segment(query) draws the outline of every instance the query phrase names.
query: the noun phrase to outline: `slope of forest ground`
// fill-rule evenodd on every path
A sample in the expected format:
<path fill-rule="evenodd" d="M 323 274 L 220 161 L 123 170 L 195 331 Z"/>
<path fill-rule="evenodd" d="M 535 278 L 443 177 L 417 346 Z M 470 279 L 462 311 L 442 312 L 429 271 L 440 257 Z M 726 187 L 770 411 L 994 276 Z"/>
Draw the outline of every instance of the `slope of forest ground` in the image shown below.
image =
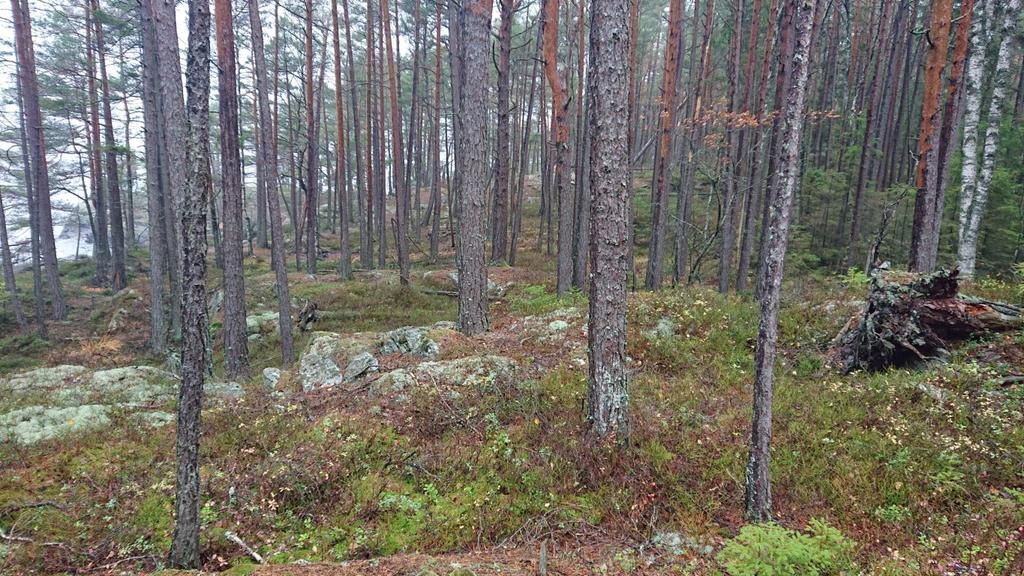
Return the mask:
<path fill-rule="evenodd" d="M 235 534 L 277 568 L 261 568 L 264 574 L 312 573 L 535 574 L 541 541 L 549 541 L 551 573 L 719 573 L 727 568 L 721 552 L 743 525 L 743 480 L 749 431 L 751 371 L 758 310 L 752 300 L 693 287 L 630 295 L 629 350 L 635 372 L 631 380 L 632 444 L 623 452 L 590 450 L 584 439 L 586 298 L 555 299 L 547 263 L 527 253 L 522 268 L 493 268 L 492 331 L 476 339 L 451 333 L 438 340 L 437 361 L 492 356 L 509 359 L 514 371 L 455 388 L 435 382 L 394 393 L 368 385 L 301 392 L 297 370 L 285 371 L 274 394 L 262 385 L 261 369 L 280 365 L 276 340 L 272 332 L 252 339 L 253 377 L 239 394 L 209 400 L 203 416 L 203 534 L 205 569 L 250 572 L 251 556 L 227 535 Z M 779 524 L 800 531 L 820 519 L 852 540 L 851 557 L 866 574 L 1015 574 L 1024 567 L 1024 444 L 1023 387 L 1009 376 L 1024 374 L 1024 334 L 1014 333 L 968 342 L 945 363 L 922 370 L 839 376 L 825 365 L 824 349 L 864 296 L 864 287 L 854 275 L 786 285 L 775 409 L 774 496 Z M 174 426 L 138 419 L 126 408 L 112 410 L 105 425 L 25 446 L 9 438 L 0 444 L 0 528 L 0 568 L 11 573 L 88 573 L 149 571 L 160 568 L 172 528 Z M 111 295 L 87 287 L 86 263 L 63 267 L 74 317 L 51 326 L 51 343 L 13 334 L 1 340 L 4 377 L 33 367 L 75 364 L 90 370 L 141 364 L 162 366 L 165 359 L 146 356 L 145 277 L 138 276 L 127 292 Z M 415 273 L 411 289 L 400 289 L 394 271 L 362 272 L 354 281 L 339 283 L 327 261 L 318 276 L 290 275 L 296 306 L 309 299 L 322 310 L 314 331 L 375 332 L 454 319 L 455 301 L 444 288 L 448 270 Z M 273 279 L 265 252 L 246 261 L 249 314 L 272 309 Z M 991 280 L 969 286 L 967 292 L 1020 303 L 1021 284 Z M 401 353 L 380 356 L 381 372 L 423 361 Z M 8 413 L 34 400 L 4 391 L 0 412 Z M 158 396 L 145 409 L 173 410 L 173 396 Z M 303 350 L 316 333 L 299 332 L 298 350 Z M 296 561 L 349 564 L 302 567 Z"/>

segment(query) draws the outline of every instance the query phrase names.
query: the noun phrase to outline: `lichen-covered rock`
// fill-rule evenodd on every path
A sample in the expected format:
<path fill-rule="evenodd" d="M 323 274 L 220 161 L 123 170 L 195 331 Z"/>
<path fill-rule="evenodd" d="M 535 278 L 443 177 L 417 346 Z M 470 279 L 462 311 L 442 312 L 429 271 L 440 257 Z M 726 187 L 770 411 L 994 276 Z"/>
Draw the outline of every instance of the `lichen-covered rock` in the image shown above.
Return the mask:
<path fill-rule="evenodd" d="M 388 398 L 398 402 L 407 402 L 415 387 L 443 387 L 458 396 L 460 388 L 488 389 L 500 380 L 510 377 L 516 366 L 514 361 L 506 357 L 493 355 L 467 357 L 444 361 L 423 362 L 410 368 L 394 370 L 383 375 L 371 383 L 369 390 L 371 397 Z"/>
<path fill-rule="evenodd" d="M 274 367 L 267 367 L 262 371 L 263 385 L 266 390 L 272 392 L 276 391 L 278 383 L 282 375 L 282 371 L 278 368 Z"/>
<path fill-rule="evenodd" d="M 371 354 L 367 352 L 361 352 L 351 359 L 344 371 L 343 377 L 345 382 L 352 382 L 369 374 L 379 370 L 379 364 L 376 358 Z"/>
<path fill-rule="evenodd" d="M 314 332 L 312 339 L 300 358 L 299 367 L 299 379 L 304 391 L 334 386 L 344 381 L 344 374 L 341 366 L 347 366 L 355 356 L 364 353 L 374 353 L 378 345 L 378 337 L 372 334 L 360 333 L 342 335 L 328 332 Z"/>
<path fill-rule="evenodd" d="M 243 397 L 245 392 L 241 385 L 235 382 L 206 382 L 204 385 L 204 394 L 210 397 L 224 399 L 237 399 Z"/>
<path fill-rule="evenodd" d="M 11 441 L 25 445 L 32 444 L 72 433 L 93 430 L 109 426 L 110 420 L 109 415 L 111 408 L 105 405 L 89 404 L 80 406 L 60 407 L 30 406 L 0 416 L 0 441 Z"/>
<path fill-rule="evenodd" d="M 247 316 L 246 323 L 247 334 L 252 335 L 273 333 L 279 329 L 279 313 L 271 311 L 264 311 Z"/>
<path fill-rule="evenodd" d="M 21 392 L 39 390 L 48 390 L 58 387 L 87 372 L 86 367 L 74 365 L 58 365 L 58 366 L 35 369 L 12 376 L 3 383 L 5 387 L 15 392 Z"/>
<path fill-rule="evenodd" d="M 114 333 L 120 331 L 125 325 L 129 316 L 129 312 L 127 308 L 122 307 L 115 310 L 110 319 L 107 326 L 107 333 Z"/>
<path fill-rule="evenodd" d="M 380 352 L 385 355 L 398 353 L 405 354 L 410 354 L 427 358 L 435 358 L 440 351 L 440 347 L 435 337 L 442 336 L 445 331 L 454 332 L 454 324 L 449 322 L 440 322 L 430 326 L 415 327 L 409 326 L 403 327 L 384 333 L 381 339 Z"/>

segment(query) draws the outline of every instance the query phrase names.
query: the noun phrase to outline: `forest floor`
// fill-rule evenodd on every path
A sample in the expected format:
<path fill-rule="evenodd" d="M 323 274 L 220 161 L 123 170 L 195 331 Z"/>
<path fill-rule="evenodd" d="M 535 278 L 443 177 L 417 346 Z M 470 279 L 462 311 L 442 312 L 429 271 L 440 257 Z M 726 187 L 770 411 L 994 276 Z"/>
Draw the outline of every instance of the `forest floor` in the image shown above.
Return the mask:
<path fill-rule="evenodd" d="M 293 272 L 289 278 L 296 309 L 309 299 L 322 311 L 311 332 L 297 332 L 296 350 L 306 357 L 268 386 L 262 370 L 282 367 L 274 325 L 255 318 L 250 348 L 252 379 L 223 383 L 219 351 L 203 416 L 202 461 L 204 570 L 275 575 L 425 574 L 537 574 L 544 545 L 549 574 L 753 574 L 726 553 L 741 528 L 757 306 L 749 296 L 723 296 L 699 286 L 630 294 L 628 318 L 632 440 L 622 451 L 585 441 L 586 295 L 554 296 L 552 260 L 525 249 L 518 267 L 491 267 L 491 332 L 469 339 L 449 329 L 457 311 L 448 267 L 429 265 L 419 252 L 411 288 L 400 288 L 394 270 L 358 272 L 353 281 L 338 281 L 331 252 L 315 277 Z M 825 349 L 866 293 L 856 276 L 818 279 L 806 276 L 785 285 L 776 389 L 772 473 L 776 520 L 793 531 L 772 549 L 800 543 L 826 523 L 851 540 L 851 560 L 865 574 L 1024 574 L 1024 386 L 1009 377 L 1024 374 L 1024 333 L 994 335 L 957 346 L 948 362 L 919 369 L 839 375 L 827 365 Z M 17 332 L 5 317 L 0 348 L 0 574 L 147 573 L 160 570 L 170 541 L 174 487 L 174 380 L 164 376 L 165 359 L 147 353 L 148 296 L 144 266 L 134 259 L 132 287 L 118 295 L 88 287 L 89 263 L 71 262 L 62 268 L 73 317 L 50 325 L 50 342 Z M 372 348 L 380 369 L 335 386 L 304 391 L 302 384 L 327 368 L 307 353 L 327 341 L 341 372 L 357 347 L 388 340 L 391 329 L 422 326 L 411 349 Z M 254 317 L 274 309 L 274 283 L 266 251 L 246 260 L 247 312 Z M 1020 304 L 1024 293 L 1019 282 L 990 280 L 965 287 L 966 292 Z M 73 364 L 37 386 L 17 373 Z M 40 415 L 50 407 L 77 410 L 46 424 Z M 211 265 L 210 289 L 214 302 L 221 278 Z M 108 372 L 142 364 L 159 370 Z M 245 546 L 268 562 L 257 566 Z"/>

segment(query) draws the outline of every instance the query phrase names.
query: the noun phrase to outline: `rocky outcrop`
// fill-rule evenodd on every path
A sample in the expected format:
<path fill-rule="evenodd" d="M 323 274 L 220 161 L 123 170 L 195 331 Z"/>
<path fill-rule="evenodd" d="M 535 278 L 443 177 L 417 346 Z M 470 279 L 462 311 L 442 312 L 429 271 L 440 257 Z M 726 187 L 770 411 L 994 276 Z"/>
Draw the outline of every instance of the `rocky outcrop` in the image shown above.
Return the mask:
<path fill-rule="evenodd" d="M 0 383 L 7 411 L 0 414 L 0 441 L 8 440 L 27 445 L 63 436 L 108 427 L 114 413 L 129 415 L 146 425 L 163 425 L 173 420 L 172 412 L 178 393 L 178 378 L 171 373 L 151 366 L 129 366 L 91 372 L 83 366 L 63 365 L 34 370 L 15 375 Z M 244 396 L 244 390 L 237 382 L 206 382 L 204 392 L 209 400 L 232 400 Z"/>
<path fill-rule="evenodd" d="M 345 381 L 343 367 L 347 368 L 355 357 L 364 353 L 372 355 L 380 347 L 377 335 L 370 333 L 359 333 L 343 335 L 329 332 L 314 332 L 310 342 L 300 358 L 299 367 L 299 379 L 303 390 L 306 391 L 335 386 Z"/>
<path fill-rule="evenodd" d="M 370 384 L 368 392 L 371 397 L 403 403 L 408 401 L 418 389 L 436 389 L 443 390 L 450 396 L 459 396 L 464 389 L 485 390 L 492 388 L 495 384 L 510 377 L 516 368 L 515 362 L 507 357 L 492 355 L 466 357 L 444 361 L 423 362 L 410 368 L 397 369 L 382 375 Z"/>

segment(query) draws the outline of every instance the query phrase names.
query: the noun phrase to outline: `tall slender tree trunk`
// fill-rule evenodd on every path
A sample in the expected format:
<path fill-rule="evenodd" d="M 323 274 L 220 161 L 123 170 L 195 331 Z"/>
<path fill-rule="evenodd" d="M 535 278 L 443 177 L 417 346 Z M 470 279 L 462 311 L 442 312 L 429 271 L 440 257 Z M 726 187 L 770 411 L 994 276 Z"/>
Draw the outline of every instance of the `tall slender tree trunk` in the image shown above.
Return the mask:
<path fill-rule="evenodd" d="M 795 46 L 790 64 L 792 81 L 787 87 L 785 78 L 780 76 L 778 87 L 787 91 L 780 121 L 779 173 L 776 183 L 778 188 L 769 194 L 769 232 L 762 248 L 760 318 L 755 357 L 755 378 L 750 457 L 746 474 L 746 516 L 750 521 L 765 522 L 772 520 L 772 503 L 769 471 L 772 428 L 772 403 L 779 310 L 784 259 L 787 247 L 792 201 L 799 181 L 801 141 L 805 112 L 806 90 L 812 31 L 818 0 L 785 0 L 795 4 Z"/>
<path fill-rule="evenodd" d="M 498 33 L 497 100 L 496 182 L 494 189 L 494 199 L 491 218 L 492 224 L 490 261 L 497 263 L 504 261 L 507 249 L 510 146 L 509 141 L 510 107 L 510 66 L 512 25 L 516 8 L 518 4 L 518 0 L 499 0 L 500 22 Z"/>
<path fill-rule="evenodd" d="M 19 145 L 24 164 L 23 178 L 29 215 L 31 260 L 32 264 L 33 293 L 35 320 L 38 334 L 42 339 L 47 339 L 48 335 L 45 321 L 44 304 L 45 299 L 43 286 L 42 269 L 41 238 L 39 216 L 39 208 L 35 195 L 33 159 L 29 149 L 27 119 L 21 76 L 21 65 L 19 61 L 17 67 L 19 81 L 16 82 L 16 89 L 19 126 Z"/>
<path fill-rule="evenodd" d="M 627 247 L 629 219 L 630 177 L 628 137 L 630 69 L 629 49 L 631 42 L 628 0 L 593 0 L 591 7 L 589 83 L 590 143 L 590 161 L 591 221 L 590 256 L 593 274 L 590 284 L 589 313 L 589 345 L 588 420 L 591 433 L 600 438 L 611 436 L 624 442 L 629 434 L 628 411 L 626 336 Z"/>
<path fill-rule="evenodd" d="M 256 86 L 260 115 L 259 128 L 262 133 L 261 160 L 268 185 L 267 193 L 268 211 L 270 223 L 272 257 L 276 283 L 275 287 L 278 301 L 279 325 L 283 362 L 285 366 L 291 365 L 295 360 L 292 329 L 291 310 L 285 251 L 285 238 L 280 207 L 277 140 L 270 108 L 262 26 L 259 13 L 259 0 L 249 0 L 249 15 L 255 64 Z M 348 224 L 342 221 L 343 227 Z"/>
<path fill-rule="evenodd" d="M 441 178 L 441 165 L 440 161 L 441 145 L 440 131 L 441 117 L 441 95 L 442 65 L 441 52 L 442 48 L 441 37 L 441 5 L 439 1 L 435 6 L 435 49 L 433 103 L 432 139 L 434 150 L 432 157 L 431 208 L 433 214 L 431 220 L 430 245 L 430 261 L 435 263 L 438 257 L 439 246 L 441 207 L 440 182 Z"/>
<path fill-rule="evenodd" d="M 936 266 L 938 243 L 936 221 L 942 215 L 935 213 L 939 182 L 938 155 L 939 124 L 941 124 L 941 112 L 939 101 L 942 89 L 942 76 L 947 60 L 952 14 L 952 0 L 935 0 L 931 7 L 932 12 L 928 38 L 929 46 L 924 83 L 916 178 L 917 195 L 916 195 L 911 249 L 910 268 L 918 272 L 930 272 Z"/>
<path fill-rule="evenodd" d="M 676 94 L 676 83 L 678 76 L 678 61 L 682 14 L 682 0 L 671 0 L 669 6 L 669 34 L 666 46 L 661 88 L 659 122 L 659 137 L 654 169 L 654 183 L 652 187 L 651 216 L 651 234 L 649 258 L 645 280 L 645 287 L 650 290 L 658 290 L 662 283 L 666 221 L 668 216 L 668 161 L 671 154 L 671 141 Z"/>
<path fill-rule="evenodd" d="M 45 266 L 51 301 L 51 312 L 53 319 L 59 320 L 66 317 L 67 310 L 58 270 L 53 227 L 49 178 L 43 120 L 41 111 L 31 27 L 31 18 L 27 1 L 12 0 L 15 41 L 23 106 L 23 112 L 31 165 L 34 170 L 33 179 L 40 245 L 41 259 Z"/>
<path fill-rule="evenodd" d="M 219 110 L 223 208 L 222 213 L 223 229 L 224 279 L 224 318 L 223 331 L 226 377 L 233 379 L 246 379 L 249 372 L 243 262 L 243 196 L 239 137 L 238 94 L 236 80 L 234 33 L 230 0 L 215 0 L 216 42 L 217 49 Z"/>
<path fill-rule="evenodd" d="M 554 189 L 557 190 L 559 214 L 558 225 L 558 246 L 556 291 L 561 297 L 570 288 L 572 272 L 572 245 L 573 217 L 572 194 L 565 175 L 565 159 L 568 143 L 568 129 L 565 119 L 565 108 L 562 82 L 558 70 L 558 43 L 559 0 L 544 0 L 543 7 L 544 19 L 543 56 L 547 80 L 552 92 L 552 110 L 551 129 L 554 176 Z"/>
<path fill-rule="evenodd" d="M 312 0 L 305 0 L 305 77 L 304 81 L 306 136 L 306 163 L 305 236 L 306 272 L 311 275 L 316 275 L 317 259 L 318 171 L 318 140 L 316 136 L 316 103 L 313 90 L 314 76 L 313 62 L 314 58 L 313 27 L 313 15 Z"/>
<path fill-rule="evenodd" d="M 408 203 L 407 182 L 404 173 L 405 167 L 403 147 L 402 124 L 397 89 L 397 75 L 393 50 L 388 4 L 388 0 L 381 0 L 381 8 L 383 16 L 384 34 L 388 72 L 388 83 L 390 107 L 392 160 L 392 173 L 396 199 L 396 229 L 400 284 L 407 287 L 409 283 L 408 227 L 406 222 Z"/>
<path fill-rule="evenodd" d="M 727 163 L 725 175 L 725 190 L 723 198 L 723 209 L 721 229 L 721 241 L 719 262 L 718 289 L 720 293 L 725 294 L 730 290 L 732 268 L 736 242 L 738 211 L 738 181 L 741 176 L 739 144 L 737 140 L 737 129 L 726 122 L 726 155 Z M 738 100 L 738 87 L 740 80 L 740 63 L 742 42 L 743 2 L 734 2 L 733 41 L 731 49 L 728 104 L 730 113 L 736 114 L 740 107 Z"/>
<path fill-rule="evenodd" d="M 188 171 L 182 210 L 183 243 L 182 280 L 185 290 L 182 295 L 183 322 L 181 382 L 179 392 L 176 438 L 176 482 L 175 521 L 168 564 L 175 568 L 196 569 L 200 567 L 199 532 L 200 489 L 199 456 L 200 420 L 204 377 L 207 366 L 207 335 L 208 327 L 206 285 L 206 217 L 207 195 L 210 185 L 209 162 L 209 108 L 210 16 L 208 0 L 189 0 L 189 34 L 187 68 L 188 101 L 186 166 Z"/>
<path fill-rule="evenodd" d="M 166 352 L 167 332 L 165 313 L 165 274 L 167 245 L 163 203 L 168 201 L 163 183 L 162 163 L 166 155 L 162 153 L 161 117 L 156 48 L 157 40 L 150 0 L 141 0 L 140 11 L 143 62 L 142 73 L 143 106 L 145 133 L 145 157 L 150 259 L 150 349 L 158 355 Z"/>
<path fill-rule="evenodd" d="M 125 245 L 124 220 L 117 160 L 117 149 L 114 132 L 110 88 L 107 72 L 103 29 L 96 15 L 99 10 L 99 0 L 91 0 L 97 57 L 98 57 L 103 104 L 104 130 L 106 153 L 106 174 L 110 205 L 110 242 L 112 257 L 111 287 L 115 292 L 125 288 L 127 284 Z"/>
<path fill-rule="evenodd" d="M 186 177 L 189 169 L 185 164 L 186 136 L 186 115 L 182 87 L 179 49 L 174 0 L 145 0 L 150 2 L 157 30 L 158 82 L 161 91 L 162 131 L 165 140 L 163 149 L 166 156 L 166 169 L 169 185 L 164 202 L 168 244 L 168 267 L 171 286 L 170 309 L 172 332 L 176 340 L 182 336 L 183 302 L 182 268 L 183 262 L 181 207 L 186 187 Z"/>
<path fill-rule="evenodd" d="M 336 130 L 337 134 L 336 153 L 339 221 L 340 225 L 340 240 L 339 275 L 343 280 L 349 278 L 351 274 L 351 249 L 349 235 L 349 215 L 347 159 L 345 143 L 345 132 L 344 107 L 341 74 L 341 54 L 337 0 L 332 0 L 332 36 L 334 56 L 334 77 L 336 100 Z"/>
<path fill-rule="evenodd" d="M 962 273 L 969 277 L 973 276 L 976 266 L 977 246 L 981 220 L 984 213 L 989 188 L 992 182 L 1006 97 L 1011 79 L 1010 67 L 1020 9 L 1020 0 L 1008 0 L 1003 13 L 1003 18 L 999 25 L 1000 41 L 993 81 L 993 86 L 987 121 L 980 173 L 974 186 L 969 186 L 966 174 L 961 193 L 959 216 L 959 238 L 957 259 Z M 971 67 L 983 65 L 984 54 L 980 50 L 977 56 L 983 62 L 975 63 L 973 53 Z M 973 150 L 968 150 L 965 136 L 964 152 L 966 173 L 968 153 L 977 154 Z"/>
<path fill-rule="evenodd" d="M 486 134 L 490 56 L 489 51 L 493 0 L 463 0 L 458 15 L 459 19 L 461 60 L 462 64 L 459 111 L 462 124 L 460 153 L 462 157 L 463 172 L 458 199 L 459 223 L 457 258 L 459 293 L 459 328 L 464 334 L 473 335 L 485 332 L 488 328 L 487 273 L 485 254 L 486 222 L 486 183 L 489 167 L 485 138 Z"/>
<path fill-rule="evenodd" d="M 89 103 L 88 134 L 90 165 L 90 182 L 95 219 L 93 252 L 95 264 L 95 273 L 92 281 L 95 287 L 104 287 L 109 285 L 111 261 L 109 233 L 109 209 L 107 205 L 107 195 L 103 188 L 103 169 L 100 119 L 99 114 L 99 97 L 96 81 L 98 75 L 96 71 L 95 42 L 93 38 L 95 28 L 93 22 L 95 16 L 91 6 L 87 4 L 84 8 L 87 12 L 85 33 L 86 55 L 87 90 Z"/>

